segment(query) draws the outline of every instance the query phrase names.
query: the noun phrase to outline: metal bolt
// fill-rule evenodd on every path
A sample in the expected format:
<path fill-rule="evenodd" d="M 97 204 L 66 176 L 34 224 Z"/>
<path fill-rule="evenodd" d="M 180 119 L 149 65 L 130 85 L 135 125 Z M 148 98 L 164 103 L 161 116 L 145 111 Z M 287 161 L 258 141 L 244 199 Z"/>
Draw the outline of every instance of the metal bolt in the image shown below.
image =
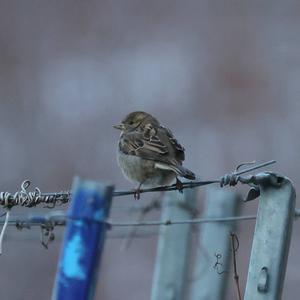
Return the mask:
<path fill-rule="evenodd" d="M 258 283 L 258 284 L 257 288 L 259 292 L 264 293 L 266 293 L 268 290 L 268 284 L 269 276 L 267 267 L 263 267 L 260 272 Z"/>

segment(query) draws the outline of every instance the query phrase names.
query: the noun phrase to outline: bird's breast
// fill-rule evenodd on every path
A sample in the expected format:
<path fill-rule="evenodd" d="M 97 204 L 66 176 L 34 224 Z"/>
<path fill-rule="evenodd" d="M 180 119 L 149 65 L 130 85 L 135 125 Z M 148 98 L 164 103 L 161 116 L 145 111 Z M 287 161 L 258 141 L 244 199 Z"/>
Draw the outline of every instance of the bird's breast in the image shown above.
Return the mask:
<path fill-rule="evenodd" d="M 155 168 L 155 162 L 151 160 L 147 160 L 137 156 L 125 154 L 118 150 L 118 163 L 125 177 L 129 180 L 135 182 L 142 183 L 146 186 L 154 186 L 166 184 L 175 177 L 173 172 L 162 170 Z"/>
<path fill-rule="evenodd" d="M 137 156 L 125 154 L 119 151 L 118 152 L 118 162 L 121 169 L 123 173 L 129 180 L 137 182 L 143 182 L 147 177 L 152 172 L 154 168 L 154 162 L 147 160 L 145 160 Z"/>

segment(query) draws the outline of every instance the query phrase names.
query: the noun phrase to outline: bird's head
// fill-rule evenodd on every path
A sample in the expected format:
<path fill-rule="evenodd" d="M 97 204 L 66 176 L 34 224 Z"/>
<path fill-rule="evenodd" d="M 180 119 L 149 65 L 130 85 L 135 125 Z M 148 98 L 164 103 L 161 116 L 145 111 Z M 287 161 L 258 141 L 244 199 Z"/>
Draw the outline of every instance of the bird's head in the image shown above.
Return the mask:
<path fill-rule="evenodd" d="M 113 126 L 113 127 L 122 131 L 131 131 L 150 123 L 152 124 L 156 124 L 158 125 L 159 123 L 154 117 L 149 114 L 145 112 L 140 111 L 136 111 L 129 114 L 124 118 L 120 124 L 116 125 Z"/>

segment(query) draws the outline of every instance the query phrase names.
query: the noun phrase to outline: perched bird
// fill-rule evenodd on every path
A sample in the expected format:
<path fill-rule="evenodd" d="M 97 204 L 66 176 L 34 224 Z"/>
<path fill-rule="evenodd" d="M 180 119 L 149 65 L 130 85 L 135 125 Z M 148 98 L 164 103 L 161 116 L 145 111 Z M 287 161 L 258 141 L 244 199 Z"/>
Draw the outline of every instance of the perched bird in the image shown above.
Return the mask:
<path fill-rule="evenodd" d="M 129 113 L 120 124 L 112 126 L 115 128 L 121 130 L 118 147 L 118 163 L 125 177 L 131 181 L 138 183 L 138 187 L 135 191 L 135 199 L 139 199 L 141 186 L 155 187 L 156 186 L 167 185 L 176 179 L 177 186 L 180 190 L 182 183 L 178 180 L 178 176 L 193 180 L 195 179 L 195 174 L 181 165 L 185 158 L 184 149 L 174 137 L 171 131 L 167 128 L 161 125 L 158 120 L 148 113 L 140 111 Z"/>

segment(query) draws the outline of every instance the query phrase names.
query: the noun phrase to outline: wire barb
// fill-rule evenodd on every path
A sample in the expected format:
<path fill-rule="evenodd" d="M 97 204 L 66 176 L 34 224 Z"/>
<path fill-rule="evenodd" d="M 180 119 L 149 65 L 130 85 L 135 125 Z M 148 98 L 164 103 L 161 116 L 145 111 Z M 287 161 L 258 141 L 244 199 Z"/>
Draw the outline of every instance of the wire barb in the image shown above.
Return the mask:
<path fill-rule="evenodd" d="M 47 222 L 45 223 L 40 225 L 41 233 L 40 239 L 42 246 L 46 249 L 48 249 L 48 244 L 54 240 L 55 238 L 54 229 L 55 225 L 51 222 Z"/>

